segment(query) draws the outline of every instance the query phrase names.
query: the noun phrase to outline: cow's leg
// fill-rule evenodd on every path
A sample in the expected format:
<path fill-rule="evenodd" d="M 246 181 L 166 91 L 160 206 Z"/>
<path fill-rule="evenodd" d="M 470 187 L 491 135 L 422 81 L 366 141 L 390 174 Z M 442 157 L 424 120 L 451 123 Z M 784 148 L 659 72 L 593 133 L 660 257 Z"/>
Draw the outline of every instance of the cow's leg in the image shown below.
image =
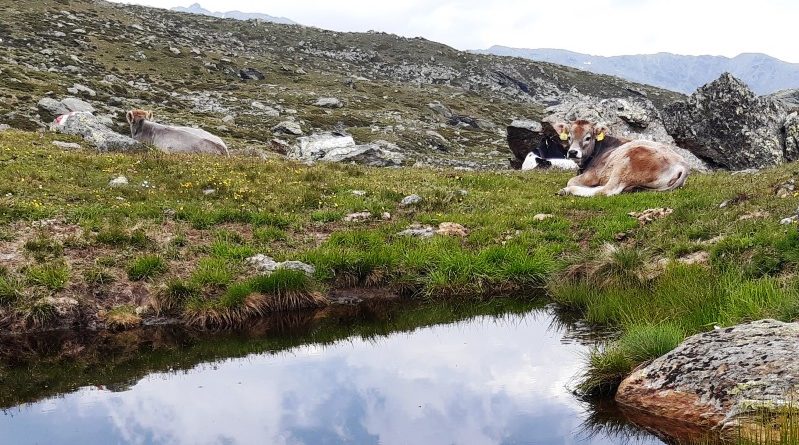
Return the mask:
<path fill-rule="evenodd" d="M 596 195 L 603 187 L 591 187 L 571 185 L 561 190 L 559 194 L 563 196 L 570 195 L 578 196 L 583 197 L 592 197 Z"/>
<path fill-rule="evenodd" d="M 572 178 L 567 182 L 567 186 L 559 191 L 558 194 L 562 196 L 570 195 L 583 196 L 593 196 L 591 190 L 598 187 L 599 184 L 597 178 L 593 175 L 589 173 L 585 173 Z"/>

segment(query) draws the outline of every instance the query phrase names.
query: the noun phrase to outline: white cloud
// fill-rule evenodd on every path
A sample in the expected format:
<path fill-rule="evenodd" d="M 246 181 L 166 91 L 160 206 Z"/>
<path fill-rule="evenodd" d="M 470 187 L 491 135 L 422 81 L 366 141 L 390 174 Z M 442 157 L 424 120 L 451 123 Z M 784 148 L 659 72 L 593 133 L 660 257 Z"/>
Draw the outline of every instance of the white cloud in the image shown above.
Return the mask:
<path fill-rule="evenodd" d="M 745 0 L 572 0 L 568 2 L 509 0 L 407 0 L 400 2 L 377 2 L 373 0 L 295 0 L 290 2 L 274 0 L 199 0 L 204 7 L 215 11 L 240 10 L 288 17 L 303 24 L 341 31 L 357 31 L 378 30 L 411 37 L 420 36 L 462 49 L 484 48 L 495 44 L 531 48 L 559 48 L 599 55 L 611 55 L 668 52 L 697 55 L 706 54 L 733 56 L 743 52 L 761 52 L 792 62 L 799 63 L 799 49 L 790 37 L 799 11 L 799 3 L 788 0 L 760 0 L 755 4 Z M 160 7 L 187 6 L 195 0 L 126 0 L 126 2 Z"/>

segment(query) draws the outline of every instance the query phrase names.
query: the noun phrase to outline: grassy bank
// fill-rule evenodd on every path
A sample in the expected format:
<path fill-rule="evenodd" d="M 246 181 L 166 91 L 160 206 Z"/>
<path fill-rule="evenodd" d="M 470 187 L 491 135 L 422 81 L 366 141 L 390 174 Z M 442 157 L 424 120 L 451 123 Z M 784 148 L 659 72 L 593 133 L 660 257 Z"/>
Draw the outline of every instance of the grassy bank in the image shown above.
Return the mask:
<path fill-rule="evenodd" d="M 425 169 L 378 170 L 344 165 L 301 165 L 283 161 L 246 158 L 171 157 L 156 153 L 99 155 L 88 150 L 60 151 L 51 145 L 54 136 L 17 132 L 0 132 L 0 252 L 4 259 L 0 272 L 0 325 L 16 332 L 72 324 L 97 324 L 120 328 L 134 326 L 149 318 L 167 316 L 202 325 L 228 325 L 269 311 L 326 305 L 334 290 L 357 287 L 388 289 L 394 294 L 433 299 L 482 297 L 549 286 L 553 299 L 595 323 L 617 327 L 623 334 L 619 341 L 593 357 L 586 393 L 608 391 L 631 368 L 672 348 L 688 334 L 762 317 L 794 318 L 799 311 L 796 274 L 799 240 L 795 226 L 781 226 L 778 221 L 796 211 L 796 197 L 775 197 L 775 187 L 794 177 L 798 169 L 791 165 L 751 175 L 694 175 L 684 189 L 669 194 L 641 193 L 609 198 L 583 199 L 554 196 L 569 175 L 556 173 L 434 171 Z M 283 260 L 300 260 L 317 267 L 314 276 L 286 271 L 264 278 L 244 260 L 257 253 Z M 470 231 L 465 237 L 437 235 L 427 240 L 397 235 L 415 222 L 435 227 L 444 222 L 459 223 Z M 674 212 L 645 224 L 627 214 L 653 208 L 672 208 Z M 345 215 L 366 211 L 374 215 L 361 222 L 345 222 Z M 416 193 L 424 199 L 415 206 L 398 205 L 404 196 Z M 123 174 L 129 185 L 111 188 L 108 181 Z"/>

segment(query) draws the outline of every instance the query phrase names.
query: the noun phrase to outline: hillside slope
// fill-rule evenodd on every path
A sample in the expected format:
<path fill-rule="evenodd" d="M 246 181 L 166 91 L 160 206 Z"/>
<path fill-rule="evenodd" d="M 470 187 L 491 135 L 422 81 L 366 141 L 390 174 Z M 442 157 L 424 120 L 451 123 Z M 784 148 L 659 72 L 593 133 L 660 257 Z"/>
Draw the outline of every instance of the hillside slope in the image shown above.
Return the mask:
<path fill-rule="evenodd" d="M 527 58 L 532 60 L 549 62 L 585 70 L 591 72 L 616 76 L 633 81 L 652 85 L 686 94 L 690 94 L 699 87 L 717 78 L 724 72 L 728 72 L 743 80 L 759 95 L 770 94 L 783 89 L 799 88 L 799 64 L 789 63 L 764 54 L 748 53 L 731 58 L 719 56 L 690 56 L 665 53 L 603 57 L 556 49 L 522 49 L 499 46 L 493 46 L 486 51 L 476 51 L 480 53 Z"/>
<path fill-rule="evenodd" d="M 546 63 L 471 54 L 419 38 L 409 39 L 381 33 L 340 33 L 305 27 L 218 18 L 89 0 L 22 2 L 0 1 L 0 36 L 4 43 L 0 51 L 0 123 L 34 131 L 52 119 L 35 106 L 42 97 L 64 98 L 75 84 L 89 88 L 72 90 L 113 121 L 117 130 L 125 133 L 124 110 L 135 107 L 154 109 L 159 121 L 206 127 L 224 137 L 232 148 L 271 148 L 276 137 L 280 147 L 293 142 L 293 137 L 273 133 L 272 128 L 283 120 L 297 121 L 305 133 L 336 129 L 349 131 L 359 143 L 383 140 L 396 144 L 414 160 L 425 164 L 471 167 L 506 166 L 507 152 L 503 129 L 513 118 L 540 118 L 544 107 L 570 97 L 620 97 L 645 95 L 659 106 L 680 96 L 675 93 Z M 336 97 L 344 103 L 343 108 L 330 109 L 313 106 L 319 97 Z M 266 77 L 262 80 L 242 81 L 240 69 L 253 68 Z M 435 111 L 427 103 L 440 102 L 446 106 Z"/>

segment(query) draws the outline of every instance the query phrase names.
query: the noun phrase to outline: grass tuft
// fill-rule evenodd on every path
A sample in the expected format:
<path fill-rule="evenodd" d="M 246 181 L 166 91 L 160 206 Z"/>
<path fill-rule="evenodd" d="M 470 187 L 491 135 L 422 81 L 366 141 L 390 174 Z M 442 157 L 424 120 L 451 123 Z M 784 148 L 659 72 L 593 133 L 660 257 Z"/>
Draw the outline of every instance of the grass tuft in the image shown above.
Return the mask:
<path fill-rule="evenodd" d="M 131 281 L 139 281 L 155 277 L 164 273 L 168 270 L 168 265 L 160 256 L 154 255 L 147 255 L 134 259 L 128 266 L 126 270 L 128 277 Z"/>

